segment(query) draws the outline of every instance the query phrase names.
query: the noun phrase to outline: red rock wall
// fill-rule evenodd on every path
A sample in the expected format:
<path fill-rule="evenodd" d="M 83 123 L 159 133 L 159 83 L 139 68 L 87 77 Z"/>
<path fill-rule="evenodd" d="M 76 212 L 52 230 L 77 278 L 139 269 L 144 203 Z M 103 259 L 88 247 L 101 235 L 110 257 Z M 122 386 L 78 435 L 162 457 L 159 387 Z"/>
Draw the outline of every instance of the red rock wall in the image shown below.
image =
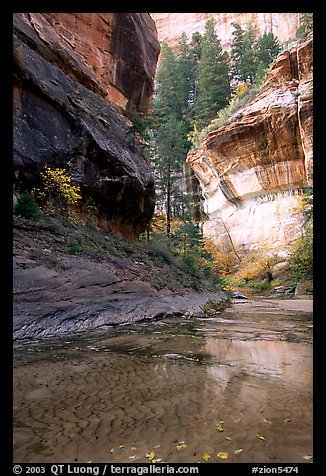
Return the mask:
<path fill-rule="evenodd" d="M 13 40 L 14 62 L 14 188 L 17 194 L 39 185 L 39 174 L 45 164 L 67 168 L 76 184 L 80 185 L 85 199 L 93 198 L 98 210 L 100 224 L 127 237 L 136 237 L 145 229 L 153 214 L 155 199 L 154 180 L 149 167 L 147 152 L 139 141 L 129 130 L 131 123 L 124 113 L 130 109 L 136 109 L 142 116 L 149 109 L 159 48 L 154 22 L 147 13 L 44 13 L 15 13 L 14 18 L 14 36 Z"/>
<path fill-rule="evenodd" d="M 283 42 L 291 38 L 295 38 L 297 29 L 299 25 L 298 13 L 151 13 L 152 18 L 155 20 L 160 43 L 166 43 L 173 48 L 177 47 L 180 36 L 183 30 L 190 39 L 192 34 L 197 31 L 203 33 L 205 28 L 205 24 L 208 19 L 214 18 L 216 31 L 225 50 L 229 51 L 231 46 L 232 34 L 233 29 L 232 22 L 239 23 L 244 29 L 248 21 L 252 21 L 258 34 L 271 31 Z"/>
<path fill-rule="evenodd" d="M 38 34 L 53 50 L 64 49 L 75 58 L 78 69 L 86 69 L 86 73 L 97 82 L 99 88 L 113 106 L 119 106 L 124 109 L 128 106 L 135 105 L 139 112 L 144 113 L 148 111 L 153 91 L 153 83 L 159 50 L 155 25 L 152 19 L 148 14 L 104 13 L 31 13 L 26 15 Z M 68 70 L 70 66 L 68 62 L 66 69 L 67 74 L 76 77 L 75 67 Z"/>
<path fill-rule="evenodd" d="M 309 176 L 312 172 L 312 124 L 313 120 L 312 71 L 312 52 L 313 40 L 310 35 L 306 40 L 293 46 L 290 51 L 286 51 L 280 54 L 268 74 L 262 90 L 255 98 L 234 113 L 230 123 L 208 133 L 198 150 L 190 151 L 187 160 L 200 181 L 205 201 L 204 206 L 209 218 L 204 227 L 207 233 L 219 243 L 226 239 L 224 225 L 229 231 L 237 250 L 263 247 L 283 251 L 302 232 L 302 216 L 296 210 L 299 204 L 297 197 L 310 182 Z"/>

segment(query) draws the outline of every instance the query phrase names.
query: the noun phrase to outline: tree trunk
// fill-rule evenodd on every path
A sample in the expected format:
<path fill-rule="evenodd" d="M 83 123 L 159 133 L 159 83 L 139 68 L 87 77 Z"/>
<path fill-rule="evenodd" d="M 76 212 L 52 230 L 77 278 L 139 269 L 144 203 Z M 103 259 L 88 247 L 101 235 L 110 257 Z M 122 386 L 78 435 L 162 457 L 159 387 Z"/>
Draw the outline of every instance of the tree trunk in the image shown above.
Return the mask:
<path fill-rule="evenodd" d="M 167 203 L 166 222 L 166 229 L 167 235 L 169 235 L 171 231 L 171 167 L 169 162 L 168 167 L 168 171 L 167 190 Z"/>

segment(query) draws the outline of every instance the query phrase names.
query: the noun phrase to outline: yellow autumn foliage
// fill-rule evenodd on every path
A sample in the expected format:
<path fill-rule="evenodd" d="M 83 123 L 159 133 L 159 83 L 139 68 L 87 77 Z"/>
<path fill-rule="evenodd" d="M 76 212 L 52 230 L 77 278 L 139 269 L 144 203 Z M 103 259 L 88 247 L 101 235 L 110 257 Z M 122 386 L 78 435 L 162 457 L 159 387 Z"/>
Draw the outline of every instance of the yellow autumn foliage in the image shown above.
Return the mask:
<path fill-rule="evenodd" d="M 41 187 L 33 189 L 33 193 L 35 197 L 40 203 L 45 212 L 54 213 L 58 209 L 63 210 L 70 206 L 78 204 L 82 197 L 79 185 L 73 185 L 71 177 L 68 174 L 65 169 L 59 168 L 55 168 L 51 169 L 48 165 L 45 165 L 44 170 L 40 173 L 41 181 Z"/>

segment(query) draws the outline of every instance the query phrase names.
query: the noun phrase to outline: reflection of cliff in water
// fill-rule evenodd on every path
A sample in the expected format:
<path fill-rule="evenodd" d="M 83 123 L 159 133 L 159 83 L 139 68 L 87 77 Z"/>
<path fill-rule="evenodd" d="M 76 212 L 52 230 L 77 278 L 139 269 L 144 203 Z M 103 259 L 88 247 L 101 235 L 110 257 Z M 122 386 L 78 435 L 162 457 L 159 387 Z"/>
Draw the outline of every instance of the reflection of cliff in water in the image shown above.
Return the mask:
<path fill-rule="evenodd" d="M 295 343 L 280 341 L 266 341 L 258 340 L 254 341 L 228 340 L 210 338 L 206 338 L 205 343 L 205 350 L 207 354 L 212 356 L 213 360 L 212 365 L 208 366 L 207 370 L 208 374 L 221 382 L 227 383 L 235 375 L 251 375 L 259 378 L 278 379 L 283 384 L 289 386 L 311 386 L 312 380 L 311 347 Z"/>

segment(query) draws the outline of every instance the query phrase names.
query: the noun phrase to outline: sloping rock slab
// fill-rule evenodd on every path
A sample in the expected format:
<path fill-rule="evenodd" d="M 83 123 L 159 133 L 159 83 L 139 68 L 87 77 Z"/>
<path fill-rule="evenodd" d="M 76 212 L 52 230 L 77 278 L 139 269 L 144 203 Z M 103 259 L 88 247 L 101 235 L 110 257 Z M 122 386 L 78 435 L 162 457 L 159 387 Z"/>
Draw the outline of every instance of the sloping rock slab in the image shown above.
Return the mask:
<path fill-rule="evenodd" d="M 63 269 L 49 269 L 44 264 L 31 267 L 26 263 L 22 266 L 16 264 L 14 268 L 14 306 L 13 321 L 14 339 L 58 336 L 98 329 L 104 329 L 109 326 L 176 315 L 197 316 L 203 316 L 203 305 L 208 301 L 219 301 L 228 299 L 222 291 L 214 293 L 204 293 L 188 292 L 182 295 L 175 294 L 169 291 L 158 291 L 149 284 L 138 279 L 128 281 L 120 278 L 102 264 L 94 263 L 82 258 L 72 258 L 70 263 Z"/>

